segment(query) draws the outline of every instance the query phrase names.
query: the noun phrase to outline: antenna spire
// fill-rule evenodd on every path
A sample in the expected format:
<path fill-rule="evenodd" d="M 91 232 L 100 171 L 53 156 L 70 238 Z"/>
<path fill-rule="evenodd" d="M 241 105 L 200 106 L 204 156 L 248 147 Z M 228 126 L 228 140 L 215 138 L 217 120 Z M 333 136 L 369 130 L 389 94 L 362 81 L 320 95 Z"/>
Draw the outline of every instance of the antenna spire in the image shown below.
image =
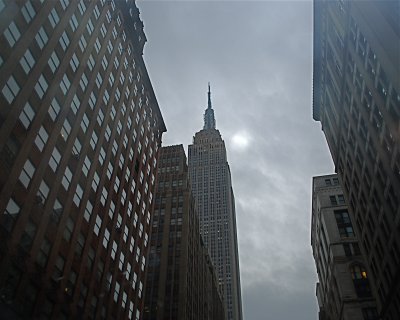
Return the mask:
<path fill-rule="evenodd" d="M 211 96 L 210 82 L 208 82 L 208 106 L 205 112 L 204 117 L 204 129 L 215 129 L 216 125 L 216 123 L 214 115 L 214 110 L 212 109 Z"/>

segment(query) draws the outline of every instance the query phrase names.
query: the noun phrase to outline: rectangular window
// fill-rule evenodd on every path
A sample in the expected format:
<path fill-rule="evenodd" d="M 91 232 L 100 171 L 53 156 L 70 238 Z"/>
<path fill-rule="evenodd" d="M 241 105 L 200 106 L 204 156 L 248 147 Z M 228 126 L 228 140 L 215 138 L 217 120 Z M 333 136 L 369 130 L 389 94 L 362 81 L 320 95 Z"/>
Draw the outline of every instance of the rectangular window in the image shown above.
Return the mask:
<path fill-rule="evenodd" d="M 50 190 L 48 186 L 45 181 L 42 181 L 40 185 L 39 190 L 37 196 L 41 198 L 38 198 L 43 205 L 48 196 Z"/>
<path fill-rule="evenodd" d="M 86 7 L 83 0 L 81 0 L 78 5 L 78 8 L 81 14 L 82 16 L 86 10 Z"/>
<path fill-rule="evenodd" d="M 44 49 L 42 48 L 47 44 L 48 38 L 48 37 L 43 27 L 41 27 L 38 32 L 36 36 L 35 37 L 37 43 L 40 49 Z"/>
<path fill-rule="evenodd" d="M 60 45 L 65 52 L 70 42 L 69 38 L 68 37 L 68 36 L 65 31 L 64 31 L 59 41 Z"/>
<path fill-rule="evenodd" d="M 72 30 L 74 33 L 75 31 L 78 27 L 78 22 L 76 17 L 75 14 L 73 14 L 69 22 Z"/>
<path fill-rule="evenodd" d="M 50 105 L 48 112 L 52 120 L 55 121 L 60 111 L 60 106 L 56 98 L 53 98 L 52 103 Z"/>
<path fill-rule="evenodd" d="M 44 127 L 42 125 L 36 137 L 35 142 L 36 145 L 40 151 L 43 151 L 44 147 L 47 142 L 48 138 L 48 134 Z"/>
<path fill-rule="evenodd" d="M 79 61 L 75 53 L 74 53 L 70 61 L 70 65 L 74 73 L 78 68 L 79 66 Z"/>
<path fill-rule="evenodd" d="M 26 22 L 28 23 L 35 17 L 36 13 L 32 5 L 30 0 L 28 0 L 22 8 L 21 10 L 22 14 L 23 15 Z"/>
<path fill-rule="evenodd" d="M 80 86 L 83 92 L 84 91 L 85 91 L 88 84 L 88 80 L 85 73 L 82 73 L 82 76 L 80 80 Z"/>
<path fill-rule="evenodd" d="M 2 90 L 2 93 L 5 98 L 8 102 L 10 104 L 12 103 L 18 94 L 20 90 L 20 88 L 14 77 L 11 75 L 7 81 L 5 85 Z"/>
<path fill-rule="evenodd" d="M 80 101 L 77 95 L 75 94 L 71 103 L 71 108 L 75 115 L 78 111 L 80 107 Z"/>
<path fill-rule="evenodd" d="M 82 52 L 84 52 L 85 48 L 86 50 L 87 43 L 85 38 L 83 34 L 82 34 L 80 39 L 79 42 L 79 46 Z"/>
<path fill-rule="evenodd" d="M 57 148 L 55 146 L 54 149 L 52 153 L 51 158 L 49 160 L 49 164 L 51 168 L 54 172 L 56 172 L 58 165 L 61 159 L 61 155 Z"/>
<path fill-rule="evenodd" d="M 97 100 L 95 95 L 92 91 L 89 98 L 89 105 L 92 110 L 94 109 L 96 103 L 96 99 Z M 101 111 L 100 109 L 99 112 Z"/>
<path fill-rule="evenodd" d="M 28 74 L 33 67 L 35 63 L 35 60 L 32 55 L 29 49 L 25 52 L 25 53 L 23 57 L 20 59 L 20 63 L 22 67 L 26 74 Z"/>
<path fill-rule="evenodd" d="M 334 212 L 339 232 L 339 233 L 342 238 L 345 237 L 354 237 L 354 233 L 349 214 L 346 210 L 335 210 Z"/>
<path fill-rule="evenodd" d="M 64 74 L 64 75 L 60 83 L 60 87 L 64 95 L 66 95 L 70 87 L 70 83 L 71 84 L 69 79 L 67 75 L 68 74 Z"/>
<path fill-rule="evenodd" d="M 67 166 L 65 170 L 64 175 L 62 179 L 62 184 L 67 192 L 69 187 L 69 186 L 72 180 L 72 173 L 68 166 Z"/>
<path fill-rule="evenodd" d="M 87 25 L 87 30 L 90 36 L 93 32 L 94 28 L 94 27 L 92 22 L 90 18 Z"/>
<path fill-rule="evenodd" d="M 55 8 L 53 8 L 50 13 L 48 17 L 49 21 L 53 28 L 55 28 L 55 27 L 58 23 L 60 21 L 59 17 Z"/>
<path fill-rule="evenodd" d="M 102 82 L 102 78 L 100 73 L 98 73 L 96 77 L 96 84 L 98 88 L 99 89 L 100 89 Z"/>
<path fill-rule="evenodd" d="M 71 126 L 68 120 L 66 118 L 63 125 L 63 126 L 61 130 L 61 134 L 64 140 L 67 141 L 69 135 L 71 131 Z"/>
<path fill-rule="evenodd" d="M 42 99 L 46 92 L 48 88 L 48 84 L 46 80 L 43 75 L 44 74 L 41 74 L 38 80 L 38 81 L 35 86 L 35 90 L 38 95 L 39 98 Z"/>
<path fill-rule="evenodd" d="M 78 184 L 76 190 L 73 200 L 77 207 L 79 207 L 81 200 L 83 196 L 83 191 L 82 187 Z"/>
<path fill-rule="evenodd" d="M 90 219 L 92 213 L 93 207 L 92 203 L 88 199 L 86 206 L 84 214 L 84 218 L 88 223 Z"/>
<path fill-rule="evenodd" d="M 60 0 L 61 5 L 64 11 L 65 9 L 66 11 L 66 9 L 69 4 L 69 0 Z"/>
<path fill-rule="evenodd" d="M 85 115 L 87 114 L 84 114 L 82 119 L 81 126 L 82 129 L 84 133 L 85 133 L 89 125 L 89 120 L 87 116 Z"/>
<path fill-rule="evenodd" d="M 98 38 L 96 38 L 95 45 L 96 54 L 97 52 L 98 54 L 101 49 L 101 45 L 100 42 Z"/>
<path fill-rule="evenodd" d="M 60 63 L 59 59 L 55 51 L 51 54 L 51 55 L 48 61 L 49 66 L 52 72 L 55 73 Z"/>
<path fill-rule="evenodd" d="M 89 158 L 86 155 L 83 165 L 82 170 L 85 176 L 87 177 L 91 166 L 91 162 Z"/>
<path fill-rule="evenodd" d="M 27 102 L 24 107 L 20 115 L 19 119 L 25 128 L 26 129 L 28 129 L 32 121 L 35 116 L 35 111 L 34 111 L 29 103 L 30 102 Z"/>
<path fill-rule="evenodd" d="M 95 61 L 91 53 L 88 60 L 88 66 L 91 72 L 93 70 L 95 63 Z"/>
<path fill-rule="evenodd" d="M 101 228 L 102 222 L 102 220 L 97 214 L 96 219 L 96 220 L 94 228 L 94 232 L 98 237 L 99 233 L 99 232 Z"/>
<path fill-rule="evenodd" d="M 4 35 L 10 46 L 12 48 L 19 39 L 21 35 L 19 30 L 15 23 L 13 22 L 11 22 L 7 29 L 4 31 Z"/>
<path fill-rule="evenodd" d="M 20 182 L 26 187 L 24 188 L 28 188 L 30 182 L 35 172 L 35 168 L 32 162 L 28 159 L 26 161 L 19 177 Z"/>
<path fill-rule="evenodd" d="M 90 144 L 93 150 L 97 149 L 96 148 L 97 143 L 98 139 L 96 134 L 95 131 L 93 131 L 92 136 L 90 142 Z"/>

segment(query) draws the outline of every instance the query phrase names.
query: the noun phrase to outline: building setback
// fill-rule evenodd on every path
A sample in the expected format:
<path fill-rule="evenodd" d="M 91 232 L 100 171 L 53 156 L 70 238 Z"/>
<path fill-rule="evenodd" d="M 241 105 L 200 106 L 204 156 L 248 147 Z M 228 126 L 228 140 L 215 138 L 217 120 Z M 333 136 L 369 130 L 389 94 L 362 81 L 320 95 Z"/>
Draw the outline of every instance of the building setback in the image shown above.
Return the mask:
<path fill-rule="evenodd" d="M 158 168 L 157 187 L 151 237 L 148 272 L 147 276 L 144 320 L 186 320 L 209 319 L 219 320 L 225 318 L 224 307 L 213 266 L 200 234 L 198 216 L 188 177 L 188 170 L 183 145 L 161 147 Z"/>
<path fill-rule="evenodd" d="M 0 314 L 6 318 L 72 319 L 76 318 L 93 319 L 141 319 L 144 304 L 143 289 L 156 171 L 156 159 L 165 127 L 142 57 L 143 47 L 146 40 L 135 1 L 12 1 L 0 0 L 0 187 Z"/>
<path fill-rule="evenodd" d="M 200 221 L 200 232 L 216 269 L 218 280 L 224 297 L 227 314 L 227 319 L 242 320 L 241 293 L 237 236 L 235 205 L 229 166 L 227 161 L 225 145 L 216 126 L 214 114 L 211 103 L 211 95 L 209 86 L 208 97 L 208 105 L 204 117 L 204 128 L 195 134 L 192 145 L 189 145 L 189 173 L 195 198 L 197 203 Z"/>
<path fill-rule="evenodd" d="M 314 63 L 313 86 L 313 118 L 321 122 L 341 183 L 348 207 L 366 264 L 373 291 L 376 296 L 379 314 L 382 319 L 400 319 L 400 150 L 399 146 L 400 110 L 400 45 L 400 3 L 396 1 L 314 1 Z"/>
<path fill-rule="evenodd" d="M 359 248 L 358 240 L 354 231 L 342 190 L 337 175 L 327 175 L 313 178 L 311 242 L 319 280 L 316 290 L 319 307 L 319 320 L 353 320 L 378 319 L 378 315 L 375 300 L 372 296 L 364 259 Z"/>

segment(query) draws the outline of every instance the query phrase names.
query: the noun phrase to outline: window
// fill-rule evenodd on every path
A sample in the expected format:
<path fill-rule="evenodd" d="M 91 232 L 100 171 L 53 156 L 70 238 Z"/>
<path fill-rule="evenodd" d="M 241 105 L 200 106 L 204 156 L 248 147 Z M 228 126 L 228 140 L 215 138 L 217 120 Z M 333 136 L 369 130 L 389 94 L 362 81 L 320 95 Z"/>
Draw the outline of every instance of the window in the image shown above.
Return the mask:
<path fill-rule="evenodd" d="M 46 265 L 49 254 L 50 253 L 51 245 L 50 241 L 46 238 L 44 238 L 44 239 L 39 250 L 36 258 L 36 262 L 43 268 Z"/>
<path fill-rule="evenodd" d="M 34 111 L 29 103 L 30 102 L 27 102 L 24 107 L 20 115 L 19 119 L 25 128 L 26 130 L 29 127 L 32 121 L 35 116 L 35 111 Z"/>
<path fill-rule="evenodd" d="M 65 119 L 63 126 L 61 130 L 61 135 L 66 142 L 71 131 L 71 126 L 67 119 Z"/>
<path fill-rule="evenodd" d="M 89 120 L 86 114 L 84 114 L 82 119 L 81 126 L 82 129 L 84 133 L 85 133 L 89 125 Z"/>
<path fill-rule="evenodd" d="M 70 61 L 70 65 L 71 67 L 74 72 L 78 69 L 79 65 L 79 61 L 75 53 L 74 53 Z"/>
<path fill-rule="evenodd" d="M 96 220 L 94 228 L 94 232 L 98 237 L 99 233 L 99 232 L 101 228 L 102 223 L 102 219 L 101 219 L 98 214 L 96 217 Z"/>
<path fill-rule="evenodd" d="M 5 215 L 3 224 L 8 231 L 11 232 L 18 214 L 20 213 L 20 206 L 15 202 L 13 198 L 10 198 L 5 211 L 4 213 Z"/>
<path fill-rule="evenodd" d="M 48 84 L 46 80 L 43 75 L 44 74 L 41 74 L 38 80 L 38 81 L 35 86 L 35 90 L 38 95 L 39 98 L 42 99 L 46 92 L 48 88 Z"/>
<path fill-rule="evenodd" d="M 66 95 L 70 87 L 70 83 L 71 84 L 69 79 L 67 75 L 68 74 L 64 74 L 64 75 L 60 83 L 60 87 L 64 95 Z"/>
<path fill-rule="evenodd" d="M 5 85 L 2 90 L 3 95 L 10 105 L 12 103 L 18 94 L 20 90 L 20 88 L 14 77 L 11 75 L 9 79 L 7 81 Z"/>
<path fill-rule="evenodd" d="M 82 16 L 86 10 L 86 7 L 83 0 L 81 0 L 78 5 L 78 8 L 81 14 Z"/>
<path fill-rule="evenodd" d="M 37 43 L 40 49 L 44 49 L 43 48 L 46 44 L 48 40 L 48 37 L 43 27 L 41 27 L 38 32 L 36 36 L 35 37 Z"/>
<path fill-rule="evenodd" d="M 90 144 L 93 150 L 97 149 L 96 148 L 96 147 L 98 140 L 97 136 L 95 132 L 96 131 L 93 131 L 92 136 L 90 142 Z"/>
<path fill-rule="evenodd" d="M 102 78 L 100 73 L 98 73 L 96 77 L 96 84 L 99 89 L 100 89 L 102 82 Z"/>
<path fill-rule="evenodd" d="M 91 166 L 91 162 L 89 158 L 86 155 L 83 165 L 82 170 L 85 176 L 87 177 Z"/>
<path fill-rule="evenodd" d="M 62 184 L 67 192 L 69 187 L 69 186 L 72 180 L 72 173 L 68 166 L 67 166 L 65 170 L 64 175 L 62 179 Z"/>
<path fill-rule="evenodd" d="M 36 13 L 30 1 L 28 0 L 24 6 L 22 7 L 21 11 L 27 23 L 28 23 L 33 19 L 36 14 Z"/>
<path fill-rule="evenodd" d="M 101 45 L 100 42 L 98 38 L 96 38 L 95 45 L 96 54 L 97 52 L 98 54 L 101 49 Z"/>
<path fill-rule="evenodd" d="M 89 222 L 91 214 L 92 214 L 93 207 L 92 203 L 88 199 L 86 206 L 84 214 L 84 219 L 88 222 Z"/>
<path fill-rule="evenodd" d="M 110 233 L 108 229 L 106 227 L 103 240 L 103 246 L 106 250 L 110 239 Z"/>
<path fill-rule="evenodd" d="M 111 254 L 111 258 L 114 259 L 115 259 L 116 254 L 118 247 L 116 242 L 114 240 L 113 242 Z"/>
<path fill-rule="evenodd" d="M 107 33 L 106 28 L 104 24 L 105 23 L 103 23 L 100 30 L 103 38 L 105 38 L 106 34 Z"/>
<path fill-rule="evenodd" d="M 24 188 L 28 188 L 30 182 L 35 172 L 35 168 L 32 162 L 28 159 L 27 159 L 21 172 L 19 179 L 21 183 L 26 187 Z"/>
<path fill-rule="evenodd" d="M 54 122 L 57 117 L 59 113 L 60 109 L 60 106 L 56 98 L 53 98 L 53 99 L 50 105 L 48 112 L 50 116 L 50 117 Z"/>
<path fill-rule="evenodd" d="M 36 145 L 40 151 L 43 151 L 44 147 L 47 142 L 48 138 L 48 134 L 44 127 L 42 126 L 41 126 L 35 140 L 35 143 Z"/>
<path fill-rule="evenodd" d="M 337 224 L 339 231 L 341 237 L 354 237 L 354 233 L 350 219 L 349 215 L 347 211 L 348 210 L 336 210 L 334 211 Z"/>
<path fill-rule="evenodd" d="M 377 309 L 372 307 L 368 307 L 370 308 L 363 308 L 362 311 L 363 316 L 364 320 L 379 320 L 380 318 L 378 314 Z"/>
<path fill-rule="evenodd" d="M 90 18 L 87 25 L 87 30 L 90 36 L 93 32 L 94 28 L 94 27 L 92 22 Z"/>
<path fill-rule="evenodd" d="M 78 184 L 76 188 L 76 190 L 73 200 L 77 207 L 79 207 L 83 194 L 83 190 L 81 186 Z"/>
<path fill-rule="evenodd" d="M 96 5 L 93 11 L 94 11 L 95 18 L 98 19 L 100 15 L 100 13 L 97 5 Z"/>
<path fill-rule="evenodd" d="M 92 91 L 89 98 L 89 105 L 92 110 L 94 109 L 96 102 L 96 97 L 94 93 Z M 100 113 L 100 110 L 99 111 Z"/>
<path fill-rule="evenodd" d="M 14 22 L 11 22 L 7 29 L 4 31 L 4 35 L 10 46 L 12 48 L 19 39 L 21 35 L 18 28 Z"/>
<path fill-rule="evenodd" d="M 56 147 L 54 147 L 54 149 L 52 153 L 51 158 L 49 160 L 49 164 L 53 171 L 56 172 L 57 168 L 61 158 L 61 154 L 60 153 Z"/>
<path fill-rule="evenodd" d="M 26 74 L 28 74 L 33 67 L 35 63 L 35 61 L 29 49 L 25 52 L 25 53 L 23 57 L 20 59 L 20 63 L 22 67 Z"/>
<path fill-rule="evenodd" d="M 78 22 L 76 17 L 74 13 L 71 18 L 69 23 L 70 23 L 71 28 L 73 32 L 78 28 Z"/>
<path fill-rule="evenodd" d="M 64 31 L 59 41 L 60 44 L 63 50 L 66 51 L 67 48 L 70 42 L 70 41 L 65 31 Z"/>
<path fill-rule="evenodd" d="M 66 241 L 70 241 L 71 240 L 71 236 L 73 232 L 74 228 L 74 222 L 71 217 L 68 217 L 65 228 L 64 229 L 63 237 Z"/>
<path fill-rule="evenodd" d="M 60 63 L 59 59 L 55 51 L 54 51 L 50 57 L 48 61 L 49 66 L 52 72 L 55 73 Z"/>
<path fill-rule="evenodd" d="M 102 193 L 100 201 L 103 206 L 105 206 L 107 199 L 108 193 L 106 187 L 103 187 Z"/>
<path fill-rule="evenodd" d="M 53 8 L 50 13 L 48 17 L 51 25 L 54 29 L 55 27 L 58 23 L 60 21 L 59 17 L 55 8 Z"/>
<path fill-rule="evenodd" d="M 66 8 L 69 4 L 69 0 L 60 0 L 61 5 L 64 11 L 65 9 L 66 11 Z"/>
<path fill-rule="evenodd" d="M 91 53 L 88 60 L 88 66 L 91 72 L 93 70 L 95 63 L 95 61 Z"/>
<path fill-rule="evenodd" d="M 87 44 L 86 40 L 83 34 L 82 34 L 80 39 L 79 42 L 79 46 L 82 52 L 84 52 L 85 48 L 86 48 Z"/>
<path fill-rule="evenodd" d="M 71 103 L 71 108 L 74 114 L 78 114 L 77 113 L 80 107 L 80 101 L 77 95 L 75 94 Z"/>
<path fill-rule="evenodd" d="M 369 283 L 366 270 L 363 266 L 359 265 L 355 265 L 350 268 L 350 270 L 352 277 L 354 286 L 358 297 L 367 297 L 371 296 L 371 291 L 369 285 Z"/>

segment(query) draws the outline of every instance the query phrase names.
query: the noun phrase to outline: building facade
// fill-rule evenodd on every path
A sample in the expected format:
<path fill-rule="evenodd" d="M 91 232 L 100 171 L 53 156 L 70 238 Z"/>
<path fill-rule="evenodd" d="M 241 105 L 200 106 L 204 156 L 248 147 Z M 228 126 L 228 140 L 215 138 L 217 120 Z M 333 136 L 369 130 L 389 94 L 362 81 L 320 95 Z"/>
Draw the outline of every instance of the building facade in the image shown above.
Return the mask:
<path fill-rule="evenodd" d="M 189 154 L 188 159 L 189 171 L 193 192 L 197 203 L 200 221 L 200 231 L 215 267 L 220 287 L 223 292 L 227 314 L 227 319 L 242 319 L 241 293 L 238 250 L 235 205 L 230 172 L 227 160 L 225 144 L 221 137 L 220 132 L 216 128 L 216 124 L 211 102 L 211 95 L 209 86 L 208 97 L 208 105 L 204 117 L 204 128 L 195 134 L 192 145 L 189 145 Z"/>
<path fill-rule="evenodd" d="M 4 318 L 17 319 L 37 318 L 44 319 L 86 318 L 91 319 L 140 319 L 144 305 L 143 289 L 157 164 L 156 160 L 162 134 L 166 129 L 142 58 L 143 48 L 146 39 L 135 1 L 42 1 L 38 0 L 18 1 L 0 0 L 0 184 L 0 313 Z"/>
<path fill-rule="evenodd" d="M 360 250 L 358 242 L 339 181 L 337 175 L 313 177 L 311 243 L 319 280 L 317 284 L 316 291 L 319 307 L 319 320 L 379 320 L 376 305 L 371 291 L 365 262 Z"/>
<path fill-rule="evenodd" d="M 384 319 L 400 319 L 400 201 L 400 150 L 399 146 L 400 110 L 400 63 L 399 59 L 400 47 L 400 30 L 399 17 L 400 5 L 398 1 L 314 1 L 314 63 L 313 86 L 313 118 L 321 122 L 343 189 L 362 252 L 366 261 L 373 291 L 376 295 L 379 314 Z"/>
<path fill-rule="evenodd" d="M 157 187 L 150 245 L 149 265 L 147 277 L 144 320 L 192 320 L 209 319 L 219 320 L 225 318 L 224 307 L 217 280 L 211 260 L 200 235 L 199 221 L 194 198 L 191 191 L 185 153 L 182 145 L 161 147 L 158 168 Z"/>

